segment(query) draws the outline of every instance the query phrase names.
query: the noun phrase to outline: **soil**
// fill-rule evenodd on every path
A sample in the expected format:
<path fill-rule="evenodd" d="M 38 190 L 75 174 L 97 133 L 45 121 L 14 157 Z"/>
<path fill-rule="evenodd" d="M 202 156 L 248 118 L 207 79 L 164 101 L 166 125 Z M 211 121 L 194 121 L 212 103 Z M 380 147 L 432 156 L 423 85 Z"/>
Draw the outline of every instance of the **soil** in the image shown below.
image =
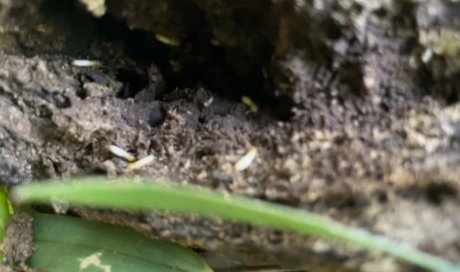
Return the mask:
<path fill-rule="evenodd" d="M 455 41 L 450 41 L 450 50 L 438 50 L 444 35 L 432 36 L 425 33 L 458 33 L 458 27 L 436 19 L 444 12 L 454 13 L 459 4 L 444 1 L 314 1 L 310 3 L 299 1 L 209 1 L 106 1 L 107 13 L 97 19 L 76 1 L 38 0 L 34 1 L 4 1 L 0 37 L 0 178 L 3 184 L 13 185 L 45 179 L 95 174 L 108 176 L 139 175 L 226 191 L 296 207 L 329 216 L 348 225 L 357 226 L 413 245 L 452 260 L 460 259 L 460 181 L 460 111 Z M 167 214 L 136 214 L 75 208 L 74 213 L 89 218 L 127 225 L 149 234 L 175 240 L 199 250 L 218 271 L 267 270 L 281 267 L 310 271 L 419 271 L 387 257 L 345 246 L 293 234 L 198 217 Z M 126 172 L 127 163 L 113 156 L 107 148 L 110 144 L 122 147 L 139 158 L 153 154 L 155 162 L 133 172 Z M 235 172 L 234 165 L 252 145 L 257 148 L 258 155 L 247 171 Z M 92 67 L 75 67 L 72 59 L 95 59 L 103 63 Z M 240 100 L 244 94 L 259 104 L 256 112 Z M 424 12 L 430 5 L 437 7 L 435 14 Z"/>
<path fill-rule="evenodd" d="M 33 239 L 32 224 L 33 218 L 29 215 L 22 213 L 18 213 L 11 217 L 6 230 L 5 239 L 2 246 L 2 250 L 6 259 L 5 265 L 19 271 L 31 271 L 27 268 L 26 263 L 27 259 L 31 257 L 36 246 L 35 245 Z M 7 271 L 9 269 L 1 267 L 0 271 Z"/>

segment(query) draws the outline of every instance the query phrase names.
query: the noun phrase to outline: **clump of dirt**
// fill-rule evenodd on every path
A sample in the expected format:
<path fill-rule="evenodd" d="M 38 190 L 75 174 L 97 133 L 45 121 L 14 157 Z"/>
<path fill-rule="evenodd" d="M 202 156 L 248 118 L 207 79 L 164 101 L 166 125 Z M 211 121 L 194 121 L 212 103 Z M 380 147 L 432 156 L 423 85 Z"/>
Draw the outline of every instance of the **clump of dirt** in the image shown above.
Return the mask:
<path fill-rule="evenodd" d="M 227 191 L 296 207 L 330 216 L 346 224 L 357 226 L 400 240 L 454 260 L 460 256 L 459 165 L 460 113 L 453 73 L 439 74 L 437 65 L 445 56 L 437 54 L 432 63 L 426 61 L 426 45 L 419 41 L 425 5 L 410 1 L 316 1 L 310 5 L 285 1 L 140 1 L 106 1 L 107 12 L 102 18 L 94 18 L 73 1 L 42 0 L 33 2 L 16 1 L 8 9 L 8 23 L 1 32 L 0 79 L 0 180 L 9 185 L 40 180 L 89 174 L 120 175 L 140 175 Z M 391 259 L 307 237 L 216 220 L 160 213 L 141 215 L 84 209 L 75 209 L 85 217 L 128 225 L 149 234 L 175 240 L 203 251 L 219 270 L 291 267 L 316 271 L 374 271 L 383 266 L 385 271 L 405 271 L 409 269 Z M 112 156 L 106 148 L 116 144 L 140 158 L 153 154 L 156 162 L 132 173 L 126 173 L 126 162 Z M 258 156 L 246 171 L 235 171 L 234 165 L 252 145 L 257 148 Z M 75 57 L 97 59 L 104 64 L 100 67 L 75 67 L 70 64 Z M 251 97 L 260 107 L 256 113 L 239 100 L 243 94 Z"/>
<path fill-rule="evenodd" d="M 6 230 L 5 237 L 2 247 L 2 252 L 4 253 L 6 261 L 6 265 L 19 269 L 14 271 L 29 271 L 26 266 L 26 262 L 32 255 L 36 247 L 33 240 L 32 228 L 32 224 L 33 218 L 29 215 L 23 213 L 19 213 L 12 216 L 8 223 Z"/>

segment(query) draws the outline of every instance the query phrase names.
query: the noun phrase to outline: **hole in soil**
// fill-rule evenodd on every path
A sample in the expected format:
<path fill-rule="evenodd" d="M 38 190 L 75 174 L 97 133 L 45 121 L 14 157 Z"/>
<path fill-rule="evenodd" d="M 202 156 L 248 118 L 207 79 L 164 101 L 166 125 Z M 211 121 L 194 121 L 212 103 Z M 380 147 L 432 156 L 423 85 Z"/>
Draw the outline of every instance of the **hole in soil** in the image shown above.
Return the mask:
<path fill-rule="evenodd" d="M 342 35 L 342 31 L 340 27 L 337 22 L 335 22 L 332 18 L 328 18 L 325 22 L 326 26 L 326 36 L 328 39 L 335 40 L 339 39 Z"/>
<path fill-rule="evenodd" d="M 413 186 L 399 191 L 398 193 L 403 197 L 415 199 L 424 198 L 429 202 L 435 205 L 440 205 L 448 199 L 453 199 L 458 196 L 458 192 L 456 188 L 451 185 L 446 183 L 433 182 L 422 187 L 418 186 Z"/>
<path fill-rule="evenodd" d="M 68 108 L 71 106 L 71 102 L 69 98 L 61 93 L 55 92 L 50 91 L 43 88 L 42 87 L 40 91 L 38 94 L 40 97 L 49 102 L 55 105 L 56 107 L 61 109 Z"/>
<path fill-rule="evenodd" d="M 430 184 L 424 188 L 425 194 L 428 200 L 429 201 L 434 204 L 437 205 L 441 204 L 445 199 L 450 198 L 455 198 L 457 195 L 457 190 L 449 184 L 444 184 L 432 183 Z"/>
<path fill-rule="evenodd" d="M 206 122 L 206 118 L 204 116 L 200 116 L 198 119 L 198 121 L 200 124 L 204 124 Z"/>
<path fill-rule="evenodd" d="M 87 175 L 96 176 L 100 176 L 105 177 L 107 174 L 107 170 L 99 167 L 96 167 L 92 169 L 86 173 Z"/>
<path fill-rule="evenodd" d="M 148 126 L 154 127 L 162 123 L 164 120 L 166 116 L 166 111 L 160 106 L 162 105 L 158 105 L 158 106 L 153 108 L 149 113 L 147 123 L 150 125 Z"/>
<path fill-rule="evenodd" d="M 459 95 L 455 87 L 452 87 L 452 90 L 447 94 L 446 101 L 447 105 L 452 105 L 458 102 L 459 100 Z"/>
<path fill-rule="evenodd" d="M 382 191 L 377 191 L 375 194 L 375 196 L 378 202 L 382 204 L 387 203 L 388 201 L 388 197 L 386 192 Z"/>
<path fill-rule="evenodd" d="M 140 91 L 147 86 L 148 82 L 148 77 L 146 73 L 135 69 L 118 69 L 116 72 L 116 76 L 117 80 L 123 82 L 123 87 L 117 95 L 117 97 L 125 99 L 128 98 L 132 98 Z"/>
<path fill-rule="evenodd" d="M 80 86 L 80 87 L 76 92 L 77 97 L 78 97 L 83 100 L 86 99 L 87 95 L 88 97 L 87 91 L 82 87 L 84 86 Z"/>
<path fill-rule="evenodd" d="M 232 99 L 239 102 L 243 95 L 249 96 L 263 108 L 269 109 L 274 117 L 283 121 L 288 121 L 291 117 L 292 100 L 288 97 L 275 97 L 272 92 L 268 90 L 264 73 L 270 62 L 273 51 L 272 45 L 267 41 L 257 48 L 257 52 L 250 65 L 244 60 L 237 61 L 234 56 L 235 52 L 231 52 L 223 47 L 212 44 L 213 35 L 205 23 L 193 33 L 183 40 L 179 47 L 169 46 L 158 41 L 152 33 L 145 31 L 129 29 L 125 23 L 110 15 L 104 15 L 98 22 L 99 31 L 106 41 L 116 44 L 123 44 L 123 53 L 136 62 L 136 67 L 116 69 L 117 79 L 124 83 L 124 87 L 117 97 L 122 98 L 132 98 L 149 84 L 148 68 L 152 63 L 159 68 L 164 79 L 167 93 L 178 88 L 194 88 L 200 83 L 218 95 Z"/>
<path fill-rule="evenodd" d="M 445 78 L 441 80 L 442 84 L 443 85 L 439 85 L 439 79 L 436 79 L 433 74 L 428 67 L 423 66 L 418 69 L 417 73 L 417 80 L 418 86 L 421 86 L 422 92 L 424 94 L 436 97 L 438 99 L 444 101 L 448 105 L 452 105 L 456 103 L 460 100 L 459 90 L 457 86 L 459 86 L 460 82 L 458 79 L 460 77 L 460 73 L 456 73 Z"/>
<path fill-rule="evenodd" d="M 384 8 L 383 7 L 381 8 L 376 9 L 373 13 L 374 14 L 378 17 L 380 18 L 384 18 L 384 17 L 388 16 L 388 11 Z"/>

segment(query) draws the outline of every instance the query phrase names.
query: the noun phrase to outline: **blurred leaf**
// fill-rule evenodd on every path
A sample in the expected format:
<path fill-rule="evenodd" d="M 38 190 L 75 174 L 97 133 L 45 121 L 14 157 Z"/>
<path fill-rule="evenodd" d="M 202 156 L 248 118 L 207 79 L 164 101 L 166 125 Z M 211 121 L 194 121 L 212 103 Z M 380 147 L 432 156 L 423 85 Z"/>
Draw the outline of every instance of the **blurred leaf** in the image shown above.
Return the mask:
<path fill-rule="evenodd" d="M 67 216 L 35 214 L 33 222 L 33 232 L 37 249 L 29 260 L 29 265 L 33 268 L 48 271 L 86 271 L 119 272 L 131 271 L 136 272 L 149 271 L 170 272 L 174 271 L 191 272 L 208 272 L 212 271 L 202 258 L 193 251 L 170 242 L 150 239 L 128 228 L 97 222 L 93 222 Z"/>
<path fill-rule="evenodd" d="M 7 191 L 5 187 L 1 187 L 0 190 L 0 244 L 3 243 L 5 233 L 7 224 L 12 213 L 12 207 L 10 202 L 8 198 Z M 4 256 L 3 257 L 3 252 L 0 251 L 0 260 L 3 260 Z"/>
<path fill-rule="evenodd" d="M 64 201 L 74 205 L 86 205 L 99 207 L 142 210 L 167 209 L 171 211 L 200 213 L 209 216 L 213 216 L 285 230 L 289 230 L 324 238 L 342 241 L 368 249 L 379 251 L 430 270 L 448 272 L 460 271 L 460 267 L 453 264 L 441 258 L 420 251 L 413 247 L 392 241 L 385 237 L 375 235 L 360 229 L 345 226 L 326 217 L 304 211 L 275 204 L 233 195 L 226 193 L 219 193 L 190 186 L 184 186 L 156 183 L 151 180 L 145 180 L 122 178 L 108 182 L 104 179 L 88 177 L 69 182 L 49 183 L 38 183 L 15 187 L 12 198 L 21 203 L 34 202 L 50 203 L 54 201 Z"/>

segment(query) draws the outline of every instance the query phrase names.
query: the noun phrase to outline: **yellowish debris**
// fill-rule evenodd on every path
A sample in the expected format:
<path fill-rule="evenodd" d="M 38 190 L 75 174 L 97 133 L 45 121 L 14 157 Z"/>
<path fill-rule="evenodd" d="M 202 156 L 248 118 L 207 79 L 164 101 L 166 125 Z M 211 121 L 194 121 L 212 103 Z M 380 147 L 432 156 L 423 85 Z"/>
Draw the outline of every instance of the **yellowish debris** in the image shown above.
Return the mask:
<path fill-rule="evenodd" d="M 241 100 L 243 101 L 241 102 L 248 106 L 249 110 L 247 111 L 254 113 L 258 112 L 258 106 L 250 97 L 246 96 L 242 96 Z"/>
<path fill-rule="evenodd" d="M 214 38 L 210 40 L 210 43 L 214 46 L 220 46 L 221 45 L 220 41 L 215 38 Z"/>
<path fill-rule="evenodd" d="M 105 14 L 107 9 L 106 10 L 105 0 L 80 0 L 81 3 L 85 5 L 86 9 L 96 17 L 101 17 Z"/>
<path fill-rule="evenodd" d="M 111 272 L 111 266 L 102 264 L 101 258 L 102 254 L 102 252 L 97 252 L 87 257 L 79 259 L 80 264 L 79 266 L 80 270 L 84 270 L 92 266 L 103 272 Z"/>
<path fill-rule="evenodd" d="M 171 66 L 174 72 L 180 72 L 182 68 L 182 64 L 181 66 L 180 62 L 174 60 L 170 60 L 169 63 Z"/>
<path fill-rule="evenodd" d="M 179 46 L 180 46 L 180 40 L 170 37 L 165 36 L 160 34 L 155 34 L 155 38 L 159 41 L 167 45 L 176 47 Z"/>

